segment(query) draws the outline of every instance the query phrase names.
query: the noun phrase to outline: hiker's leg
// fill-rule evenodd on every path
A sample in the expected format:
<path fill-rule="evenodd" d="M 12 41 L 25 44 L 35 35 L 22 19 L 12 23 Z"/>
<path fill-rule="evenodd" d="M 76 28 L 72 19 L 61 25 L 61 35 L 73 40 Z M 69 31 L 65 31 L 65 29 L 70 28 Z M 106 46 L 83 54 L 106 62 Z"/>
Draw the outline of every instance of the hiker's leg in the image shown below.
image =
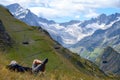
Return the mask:
<path fill-rule="evenodd" d="M 32 70 L 33 72 L 37 72 L 37 73 L 43 69 L 45 65 L 48 61 L 48 59 L 45 59 L 43 62 L 35 67 L 34 66 L 36 65 L 33 64 Z"/>

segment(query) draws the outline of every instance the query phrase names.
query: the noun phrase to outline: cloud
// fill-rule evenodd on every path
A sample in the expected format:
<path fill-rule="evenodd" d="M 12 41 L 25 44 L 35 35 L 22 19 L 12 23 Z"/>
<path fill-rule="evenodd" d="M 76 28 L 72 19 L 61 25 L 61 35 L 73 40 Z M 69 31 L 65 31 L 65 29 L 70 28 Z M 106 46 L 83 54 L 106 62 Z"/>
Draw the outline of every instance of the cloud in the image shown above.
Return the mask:
<path fill-rule="evenodd" d="M 110 0 L 112 1 L 108 0 L 0 0 L 0 3 L 3 4 L 7 5 L 13 3 L 17 2 L 18 3 L 23 6 L 23 7 L 28 8 L 33 12 L 38 15 L 49 19 L 55 19 L 59 18 L 66 17 L 80 18 L 80 16 L 87 18 L 95 17 L 99 15 L 100 14 L 96 12 L 97 9 L 104 8 L 119 8 L 120 6 L 120 0 Z"/>
<path fill-rule="evenodd" d="M 80 18 L 80 16 L 82 13 L 84 17 L 87 18 L 95 17 L 99 15 L 100 14 L 96 12 L 96 9 L 103 8 L 113 7 L 115 8 L 119 7 L 115 4 L 118 4 L 119 0 L 110 1 L 108 0 L 86 0 L 88 1 L 82 0 L 58 0 L 60 1 L 56 0 L 43 0 L 39 3 L 43 6 L 39 7 L 32 7 L 30 8 L 34 13 L 36 9 L 39 12 L 36 12 L 38 16 L 39 15 L 47 18 L 53 19 L 51 18 L 61 17 L 65 17 L 65 16 L 69 17 L 73 16 L 75 18 Z"/>
<path fill-rule="evenodd" d="M 78 19 L 80 18 L 80 15 L 75 15 L 75 18 Z"/>
<path fill-rule="evenodd" d="M 88 9 L 88 14 L 85 15 L 86 18 L 94 18 L 98 16 L 99 14 L 95 12 L 95 11 L 90 9 L 89 11 Z"/>

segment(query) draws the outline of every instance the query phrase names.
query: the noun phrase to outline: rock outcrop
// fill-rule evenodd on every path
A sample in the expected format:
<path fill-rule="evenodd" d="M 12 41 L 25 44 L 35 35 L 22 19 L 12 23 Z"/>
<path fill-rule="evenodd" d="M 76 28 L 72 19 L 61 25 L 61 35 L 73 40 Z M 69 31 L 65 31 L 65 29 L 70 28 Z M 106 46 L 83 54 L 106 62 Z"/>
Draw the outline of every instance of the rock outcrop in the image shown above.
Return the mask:
<path fill-rule="evenodd" d="M 7 33 L 1 20 L 0 21 L 0 50 L 5 50 L 6 47 L 8 47 L 12 46 L 12 41 L 8 33 Z"/>

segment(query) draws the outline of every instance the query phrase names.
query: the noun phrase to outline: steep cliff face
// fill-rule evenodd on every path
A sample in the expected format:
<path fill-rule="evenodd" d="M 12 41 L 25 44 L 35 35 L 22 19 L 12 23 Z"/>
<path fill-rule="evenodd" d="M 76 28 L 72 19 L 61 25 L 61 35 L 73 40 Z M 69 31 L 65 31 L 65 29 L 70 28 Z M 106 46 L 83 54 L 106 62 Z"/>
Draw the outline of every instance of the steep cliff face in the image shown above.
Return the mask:
<path fill-rule="evenodd" d="M 120 53 L 116 52 L 113 48 L 109 47 L 107 47 L 104 51 L 101 57 L 100 66 L 101 71 L 102 70 L 107 74 L 113 74 L 118 76 L 119 75 L 120 77 Z"/>
<path fill-rule="evenodd" d="M 12 44 L 12 41 L 10 37 L 7 32 L 6 32 L 3 24 L 1 20 L 0 21 L 0 50 L 5 50 L 5 48 L 9 46 L 9 48 Z"/>

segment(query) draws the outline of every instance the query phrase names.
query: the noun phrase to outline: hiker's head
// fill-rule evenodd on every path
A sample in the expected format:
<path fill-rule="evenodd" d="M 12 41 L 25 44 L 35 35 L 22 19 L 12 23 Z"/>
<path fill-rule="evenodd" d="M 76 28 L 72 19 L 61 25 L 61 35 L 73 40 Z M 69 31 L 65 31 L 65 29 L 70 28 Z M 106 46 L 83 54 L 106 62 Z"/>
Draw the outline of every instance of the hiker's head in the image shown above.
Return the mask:
<path fill-rule="evenodd" d="M 14 60 L 12 60 L 9 65 L 16 65 L 18 63 Z"/>
<path fill-rule="evenodd" d="M 46 63 L 48 62 L 48 58 L 44 59 L 43 61 L 37 60 L 39 59 L 34 59 L 32 66 L 32 69 L 33 73 L 36 72 L 34 73 L 38 72 L 36 73 L 41 72 L 45 72 Z"/>
<path fill-rule="evenodd" d="M 42 61 L 38 59 L 34 59 L 33 64 L 41 64 L 42 62 Z"/>

